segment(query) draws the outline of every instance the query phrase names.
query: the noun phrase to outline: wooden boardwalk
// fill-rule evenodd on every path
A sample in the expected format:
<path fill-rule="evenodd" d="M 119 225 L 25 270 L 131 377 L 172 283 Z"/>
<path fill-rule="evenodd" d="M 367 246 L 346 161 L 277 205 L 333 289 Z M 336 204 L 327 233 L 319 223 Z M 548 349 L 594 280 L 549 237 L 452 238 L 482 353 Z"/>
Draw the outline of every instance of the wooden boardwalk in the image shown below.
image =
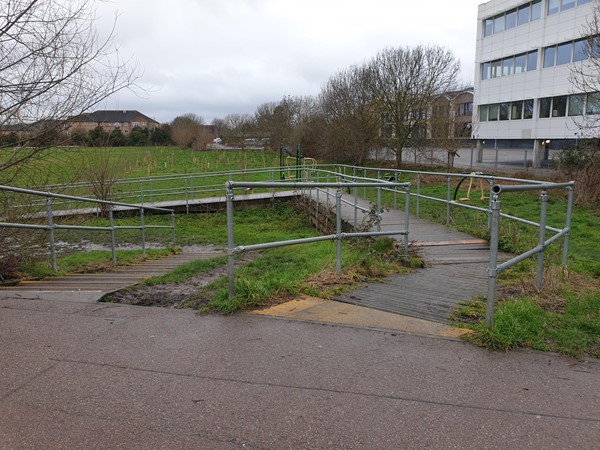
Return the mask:
<path fill-rule="evenodd" d="M 365 287 L 334 299 L 339 301 L 442 323 L 448 323 L 450 314 L 461 302 L 468 301 L 474 297 L 487 294 L 487 271 L 489 260 L 489 242 L 452 229 L 444 225 L 432 223 L 411 215 L 409 219 L 409 239 L 426 263 L 426 268 L 417 269 L 412 273 L 392 276 L 380 283 L 371 283 Z M 403 211 L 391 209 L 382 214 L 381 230 L 404 230 L 405 215 Z M 354 208 L 342 203 L 342 216 L 349 224 L 354 222 Z M 361 206 L 368 208 L 368 201 L 362 201 Z M 353 197 L 343 194 L 348 201 L 353 201 Z M 501 254 L 500 259 L 508 259 L 508 255 Z M 394 239 L 402 240 L 404 236 L 398 236 Z"/>
<path fill-rule="evenodd" d="M 103 272 L 87 274 L 69 274 L 65 276 L 49 277 L 38 280 L 21 281 L 17 286 L 0 286 L 0 298 L 25 296 L 29 292 L 75 292 L 79 293 L 90 292 L 98 293 L 98 298 L 107 293 L 137 284 L 147 278 L 165 274 L 173 270 L 180 265 L 199 259 L 207 259 L 225 255 L 225 251 L 212 251 L 196 252 L 184 252 L 155 260 L 148 260 L 140 263 L 127 266 L 118 266 L 109 272 Z"/>

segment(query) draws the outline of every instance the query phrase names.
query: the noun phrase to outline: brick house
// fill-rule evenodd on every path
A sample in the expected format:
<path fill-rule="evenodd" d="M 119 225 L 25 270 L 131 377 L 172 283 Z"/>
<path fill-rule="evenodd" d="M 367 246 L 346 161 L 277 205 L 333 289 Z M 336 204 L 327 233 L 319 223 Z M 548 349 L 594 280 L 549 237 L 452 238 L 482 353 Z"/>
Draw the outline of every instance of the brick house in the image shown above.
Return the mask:
<path fill-rule="evenodd" d="M 100 126 L 108 133 L 119 128 L 124 135 L 128 135 L 135 127 L 146 128 L 149 130 L 153 130 L 161 125 L 158 122 L 143 114 L 136 110 L 100 110 L 90 113 L 84 113 L 77 116 L 71 117 L 65 121 L 64 128 L 65 135 L 69 136 L 74 132 L 78 131 L 86 133 Z"/>

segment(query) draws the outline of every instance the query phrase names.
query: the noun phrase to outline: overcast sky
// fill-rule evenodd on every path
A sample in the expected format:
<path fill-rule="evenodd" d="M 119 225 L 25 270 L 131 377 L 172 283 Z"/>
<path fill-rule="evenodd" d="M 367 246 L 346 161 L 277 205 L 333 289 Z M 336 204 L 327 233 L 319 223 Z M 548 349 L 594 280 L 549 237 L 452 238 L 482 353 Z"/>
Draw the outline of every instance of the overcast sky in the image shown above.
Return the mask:
<path fill-rule="evenodd" d="M 477 6 L 483 0 L 361 0 L 112 0 L 96 4 L 100 32 L 109 23 L 114 13 L 118 13 L 115 44 L 119 47 L 119 58 L 134 57 L 143 73 L 139 82 L 148 92 L 141 97 L 123 91 L 98 107 L 105 109 L 136 109 L 161 122 L 169 122 L 178 115 L 192 113 L 202 116 L 207 123 L 231 113 L 254 113 L 260 103 L 280 100 L 285 95 L 317 95 L 327 79 L 339 70 L 367 60 L 386 47 L 439 44 L 453 51 L 462 64 L 463 82 L 473 84 Z"/>

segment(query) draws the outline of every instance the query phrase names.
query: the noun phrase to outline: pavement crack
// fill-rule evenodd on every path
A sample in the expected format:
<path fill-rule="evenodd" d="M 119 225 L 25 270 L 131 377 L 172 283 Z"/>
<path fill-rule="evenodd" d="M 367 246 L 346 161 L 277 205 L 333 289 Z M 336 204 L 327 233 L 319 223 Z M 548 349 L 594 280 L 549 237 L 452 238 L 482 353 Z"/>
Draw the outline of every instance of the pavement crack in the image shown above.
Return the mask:
<path fill-rule="evenodd" d="M 332 388 L 303 386 L 261 381 L 253 381 L 235 378 L 201 375 L 142 368 L 115 364 L 93 362 L 66 358 L 60 359 L 50 359 L 59 363 L 78 364 L 99 367 L 106 367 L 144 373 L 165 375 L 219 382 L 244 384 L 245 385 L 313 392 L 320 392 L 344 395 L 351 395 L 376 399 L 399 401 L 443 407 L 479 411 L 497 412 L 501 413 L 528 417 L 577 421 L 591 423 L 600 424 L 600 418 L 552 414 L 530 411 L 521 411 L 512 409 L 481 406 L 458 403 L 429 400 L 414 397 L 380 394 Z"/>

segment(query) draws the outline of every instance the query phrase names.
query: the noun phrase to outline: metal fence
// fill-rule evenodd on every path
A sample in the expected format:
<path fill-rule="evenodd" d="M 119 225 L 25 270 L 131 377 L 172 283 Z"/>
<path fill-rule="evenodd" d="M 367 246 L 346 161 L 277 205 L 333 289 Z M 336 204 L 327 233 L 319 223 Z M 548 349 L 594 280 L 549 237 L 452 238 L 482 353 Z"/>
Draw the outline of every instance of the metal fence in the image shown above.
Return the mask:
<path fill-rule="evenodd" d="M 405 252 L 408 248 L 410 192 L 410 183 L 396 183 L 396 182 L 364 180 L 365 181 L 341 182 L 242 182 L 230 181 L 226 183 L 227 197 L 228 262 L 228 292 L 229 298 L 233 298 L 235 294 L 235 256 L 243 252 L 294 245 L 312 243 L 327 240 L 336 240 L 336 273 L 341 273 L 342 267 L 342 252 L 341 242 L 345 239 L 364 237 L 403 235 Z M 304 190 L 319 192 L 324 188 L 328 190 L 326 195 L 329 195 L 329 189 L 335 189 L 336 207 L 336 233 L 322 236 L 249 245 L 235 245 L 234 232 L 234 209 L 233 204 L 235 189 L 249 189 L 258 188 Z M 406 202 L 405 206 L 406 212 L 405 229 L 401 230 L 356 232 L 346 233 L 342 231 L 342 189 L 357 189 L 360 188 L 376 188 L 379 193 L 382 188 L 391 188 L 402 190 L 405 194 Z M 365 210 L 356 203 L 345 202 L 355 208 L 355 218 L 357 209 Z M 320 205 L 317 195 L 316 205 Z"/>
<path fill-rule="evenodd" d="M 171 202 L 184 202 L 188 213 L 191 200 L 211 196 L 226 196 L 228 212 L 235 189 L 271 192 L 281 189 L 310 189 L 318 197 L 323 194 L 328 198 L 336 197 L 336 207 L 347 202 L 337 194 L 340 188 L 351 190 L 354 200 L 354 228 L 357 228 L 358 214 L 368 212 L 358 204 L 359 195 L 366 199 L 370 194 L 376 207 L 375 215 L 380 216 L 382 208 L 381 193 L 385 192 L 393 195 L 393 207 L 398 209 L 398 194 L 405 194 L 406 233 L 408 229 L 410 198 L 414 199 L 414 215 L 421 216 L 421 202 L 439 203 L 445 210 L 445 221 L 448 226 L 451 222 L 453 210 L 459 208 L 476 211 L 486 216 L 491 239 L 491 247 L 489 267 L 487 321 L 490 326 L 493 321 L 493 308 L 496 278 L 499 273 L 514 264 L 532 256 L 538 255 L 538 274 L 543 272 L 543 252 L 551 244 L 564 236 L 563 265 L 567 263 L 571 217 L 573 208 L 573 183 L 551 183 L 535 180 L 495 176 L 479 172 L 463 173 L 451 173 L 367 167 L 339 164 L 315 166 L 308 169 L 304 166 L 284 166 L 228 172 L 215 172 L 119 180 L 114 185 L 113 198 L 139 200 L 143 205 L 134 205 L 140 209 L 143 227 L 143 209 L 167 210 L 156 206 Z M 537 247 L 516 257 L 508 263 L 498 264 L 499 223 L 502 218 L 538 228 L 540 241 Z M 500 212 L 500 194 L 533 191 L 542 191 L 540 222 L 534 222 L 515 215 Z M 548 227 L 546 218 L 547 190 L 566 189 L 568 193 L 564 227 Z M 462 182 L 479 184 L 483 196 L 483 189 L 489 201 L 485 207 L 467 204 L 456 197 Z M 425 195 L 422 184 L 432 178 L 445 185 L 444 196 Z M 347 237 L 342 232 L 337 232 L 317 240 L 334 239 L 340 241 Z M 55 194 L 51 197 L 65 201 L 82 200 L 81 197 Z M 89 193 L 90 185 L 78 184 L 68 188 Z M 133 206 L 129 204 L 92 200 L 98 203 Z M 255 246 L 247 246 L 232 252 L 255 250 Z M 50 212 L 48 225 L 43 229 L 51 229 L 52 217 Z M 377 194 L 367 193 L 371 187 L 376 187 Z M 403 178 L 409 177 L 411 182 L 398 182 Z M 555 233 L 550 239 L 545 239 L 546 233 Z M 37 195 L 49 196 L 44 191 Z M 63 190 L 67 186 L 54 186 Z M 542 277 L 538 275 L 539 285 Z M 298 242 L 281 244 L 290 245 Z"/>
<path fill-rule="evenodd" d="M 102 231 L 110 233 L 112 259 L 113 263 L 117 263 L 116 252 L 116 231 L 128 229 L 140 230 L 142 251 L 144 258 L 146 254 L 146 229 L 172 229 L 172 241 L 175 245 L 175 222 L 174 211 L 170 209 L 94 199 L 13 187 L 0 185 L 0 191 L 15 194 L 23 194 L 29 196 L 41 197 L 45 198 L 45 213 L 35 213 L 32 218 L 39 220 L 45 220 L 47 224 L 21 223 L 4 221 L 0 222 L 0 228 L 9 228 L 39 230 L 44 230 L 48 231 L 51 262 L 53 271 L 57 272 L 57 266 L 55 230 L 69 230 Z M 109 222 L 109 227 L 74 225 L 62 225 L 55 223 L 56 216 L 53 207 L 53 199 L 72 201 L 83 203 L 89 203 L 97 205 L 85 211 L 89 213 L 92 209 L 99 213 L 103 209 L 107 211 Z M 116 207 L 121 211 L 134 211 L 139 210 L 140 226 L 116 226 L 114 220 L 114 214 Z M 145 211 L 171 214 L 171 225 L 149 225 L 145 223 Z M 24 215 L 16 215 L 14 220 L 25 219 Z M 75 209 L 70 214 L 79 214 L 83 210 Z M 66 216 L 68 212 L 62 211 L 62 216 Z"/>

